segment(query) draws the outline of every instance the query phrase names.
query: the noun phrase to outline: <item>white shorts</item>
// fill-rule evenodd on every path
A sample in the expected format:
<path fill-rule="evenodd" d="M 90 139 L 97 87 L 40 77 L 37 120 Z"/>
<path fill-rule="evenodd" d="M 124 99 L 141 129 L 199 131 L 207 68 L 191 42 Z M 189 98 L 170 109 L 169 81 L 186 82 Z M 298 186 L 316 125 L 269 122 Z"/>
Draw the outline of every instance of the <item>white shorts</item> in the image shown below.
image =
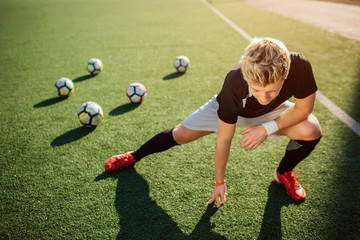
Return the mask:
<path fill-rule="evenodd" d="M 202 106 L 197 110 L 187 117 L 182 123 L 183 126 L 192 130 L 208 131 L 217 132 L 218 117 L 217 112 L 219 104 L 216 99 L 217 95 L 215 95 L 210 101 Z M 247 118 L 238 116 L 238 121 L 237 119 L 236 127 L 245 127 L 259 125 L 268 121 L 272 120 L 276 118 L 283 112 L 291 106 L 295 104 L 289 101 L 286 101 L 272 111 L 268 113 L 258 117 L 252 118 Z"/>

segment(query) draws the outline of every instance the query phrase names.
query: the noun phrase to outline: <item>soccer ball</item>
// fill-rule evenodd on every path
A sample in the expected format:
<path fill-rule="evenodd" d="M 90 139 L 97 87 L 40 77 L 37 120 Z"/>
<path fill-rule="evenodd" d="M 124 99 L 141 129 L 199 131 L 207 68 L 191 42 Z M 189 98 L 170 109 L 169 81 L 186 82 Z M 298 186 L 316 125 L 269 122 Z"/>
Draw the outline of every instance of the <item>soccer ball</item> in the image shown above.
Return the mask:
<path fill-rule="evenodd" d="M 144 100 L 147 95 L 145 86 L 139 83 L 132 83 L 127 89 L 126 94 L 129 99 L 131 102 L 132 103 L 140 103 Z"/>
<path fill-rule="evenodd" d="M 81 123 L 86 127 L 96 127 L 100 122 L 103 117 L 103 111 L 102 109 L 97 103 L 93 102 L 87 102 L 83 104 L 82 104 L 80 108 L 78 110 L 78 117 Z"/>
<path fill-rule="evenodd" d="M 60 98 L 65 98 L 69 96 L 73 91 L 74 93 L 74 85 L 72 81 L 70 79 L 63 77 L 56 82 L 54 86 L 55 88 L 55 90 Z"/>
<path fill-rule="evenodd" d="M 95 75 L 101 72 L 103 68 L 103 66 L 101 60 L 94 58 L 93 58 L 88 61 L 87 70 L 88 70 L 90 74 Z"/>
<path fill-rule="evenodd" d="M 180 73 L 184 73 L 190 65 L 190 60 L 185 56 L 178 56 L 174 61 L 174 66 L 176 70 Z"/>

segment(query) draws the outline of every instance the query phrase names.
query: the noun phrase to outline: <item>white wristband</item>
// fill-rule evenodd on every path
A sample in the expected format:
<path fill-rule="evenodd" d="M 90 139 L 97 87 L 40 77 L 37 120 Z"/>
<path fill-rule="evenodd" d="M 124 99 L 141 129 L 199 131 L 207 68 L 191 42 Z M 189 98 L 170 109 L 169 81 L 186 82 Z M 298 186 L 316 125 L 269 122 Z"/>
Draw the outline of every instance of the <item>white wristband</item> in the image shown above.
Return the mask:
<path fill-rule="evenodd" d="M 278 127 L 275 121 L 273 120 L 270 121 L 262 124 L 265 128 L 267 132 L 267 134 L 269 137 L 272 133 L 273 134 L 278 131 Z"/>

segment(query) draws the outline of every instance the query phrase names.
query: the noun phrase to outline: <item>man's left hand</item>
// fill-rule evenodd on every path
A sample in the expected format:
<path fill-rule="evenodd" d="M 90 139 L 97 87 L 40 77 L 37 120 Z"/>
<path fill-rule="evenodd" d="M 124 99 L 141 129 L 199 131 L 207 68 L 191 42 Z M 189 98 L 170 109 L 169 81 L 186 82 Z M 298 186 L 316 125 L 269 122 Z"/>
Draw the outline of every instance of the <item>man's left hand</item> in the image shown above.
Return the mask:
<path fill-rule="evenodd" d="M 258 126 L 253 126 L 246 129 L 239 133 L 242 135 L 245 135 L 239 142 L 241 148 L 248 150 L 250 149 L 253 150 L 257 147 L 266 139 L 267 135 L 267 133 L 265 127 L 261 125 L 256 125 Z"/>

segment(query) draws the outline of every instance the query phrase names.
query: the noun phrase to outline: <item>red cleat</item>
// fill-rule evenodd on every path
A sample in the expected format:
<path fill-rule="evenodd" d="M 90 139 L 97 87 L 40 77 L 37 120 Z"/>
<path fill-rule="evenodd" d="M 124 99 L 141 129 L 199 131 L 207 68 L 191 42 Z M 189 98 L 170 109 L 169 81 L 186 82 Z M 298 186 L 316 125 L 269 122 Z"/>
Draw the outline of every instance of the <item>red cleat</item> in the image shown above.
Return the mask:
<path fill-rule="evenodd" d="M 283 174 L 284 175 L 280 175 L 277 173 L 277 169 L 276 167 L 274 174 L 274 179 L 276 183 L 280 184 L 284 184 L 285 187 L 288 195 L 292 198 L 297 201 L 304 201 L 306 197 L 306 193 L 303 187 L 297 182 L 296 177 L 292 174 L 297 172 L 300 170 L 298 170 L 294 172 L 290 171 Z"/>
<path fill-rule="evenodd" d="M 105 165 L 105 170 L 108 172 L 113 172 L 127 167 L 134 166 L 135 162 L 135 161 L 134 157 L 130 154 L 132 152 L 128 152 L 126 153 L 110 157 L 106 162 Z"/>

